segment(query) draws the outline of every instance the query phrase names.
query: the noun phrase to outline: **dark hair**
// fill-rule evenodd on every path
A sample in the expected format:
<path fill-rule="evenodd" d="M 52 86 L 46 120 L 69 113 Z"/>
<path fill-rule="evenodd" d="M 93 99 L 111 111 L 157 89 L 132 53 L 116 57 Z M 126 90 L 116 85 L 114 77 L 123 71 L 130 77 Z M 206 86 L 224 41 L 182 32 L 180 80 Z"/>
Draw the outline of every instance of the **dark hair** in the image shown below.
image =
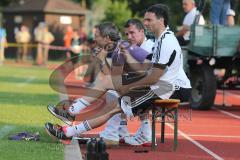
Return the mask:
<path fill-rule="evenodd" d="M 102 22 L 104 23 L 100 23 L 100 24 L 95 26 L 95 29 L 96 27 L 99 31 L 101 36 L 105 37 L 108 36 L 111 40 L 115 42 L 120 40 L 121 39 L 120 34 L 118 28 L 115 26 L 116 25 L 110 22 Z"/>
<path fill-rule="evenodd" d="M 169 10 L 167 6 L 162 4 L 157 4 L 150 6 L 146 11 L 146 12 L 150 12 L 155 14 L 158 19 L 161 18 L 165 19 L 164 20 L 164 22 L 165 28 L 168 24 L 169 18 Z"/>
<path fill-rule="evenodd" d="M 124 27 L 127 28 L 131 26 L 129 25 L 135 25 L 137 29 L 142 30 L 142 29 L 145 30 L 145 28 L 143 24 L 140 20 L 136 19 L 130 19 L 125 23 Z"/>

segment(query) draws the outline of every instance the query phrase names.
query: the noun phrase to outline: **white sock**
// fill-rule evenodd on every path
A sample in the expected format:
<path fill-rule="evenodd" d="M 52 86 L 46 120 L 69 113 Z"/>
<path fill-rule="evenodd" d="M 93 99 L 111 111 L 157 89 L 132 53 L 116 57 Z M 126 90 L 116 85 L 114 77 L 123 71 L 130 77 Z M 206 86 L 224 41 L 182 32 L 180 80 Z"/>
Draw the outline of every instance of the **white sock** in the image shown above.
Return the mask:
<path fill-rule="evenodd" d="M 147 119 L 141 121 L 141 126 L 143 133 L 149 135 L 147 134 L 151 134 L 151 132 L 150 121 Z"/>
<path fill-rule="evenodd" d="M 81 110 L 85 109 L 89 104 L 90 106 L 90 103 L 82 98 L 78 98 L 80 99 L 75 100 L 75 102 L 70 106 L 68 111 L 69 111 L 70 114 L 75 115 L 79 114 Z"/>
<path fill-rule="evenodd" d="M 77 125 L 73 126 L 67 126 L 63 129 L 67 137 L 78 136 L 82 133 L 92 129 L 87 120 L 85 121 L 84 121 Z"/>

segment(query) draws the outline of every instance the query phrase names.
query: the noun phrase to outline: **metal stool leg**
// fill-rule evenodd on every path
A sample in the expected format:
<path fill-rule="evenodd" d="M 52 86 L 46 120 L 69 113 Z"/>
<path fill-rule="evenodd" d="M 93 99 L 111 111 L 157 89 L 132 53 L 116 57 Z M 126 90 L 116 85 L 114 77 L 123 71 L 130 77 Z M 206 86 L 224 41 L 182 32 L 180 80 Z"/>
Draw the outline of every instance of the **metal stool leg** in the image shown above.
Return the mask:
<path fill-rule="evenodd" d="M 178 144 L 178 111 L 177 107 L 174 111 L 174 151 L 176 151 Z"/>
<path fill-rule="evenodd" d="M 165 109 L 163 106 L 162 111 L 161 115 L 162 113 L 161 117 L 162 119 L 161 126 L 161 143 L 164 143 L 165 135 Z"/>
<path fill-rule="evenodd" d="M 155 132 L 155 110 L 153 106 L 152 111 L 152 149 L 155 149 L 156 146 L 155 145 L 156 141 L 154 140 L 156 140 L 155 135 L 156 137 Z"/>

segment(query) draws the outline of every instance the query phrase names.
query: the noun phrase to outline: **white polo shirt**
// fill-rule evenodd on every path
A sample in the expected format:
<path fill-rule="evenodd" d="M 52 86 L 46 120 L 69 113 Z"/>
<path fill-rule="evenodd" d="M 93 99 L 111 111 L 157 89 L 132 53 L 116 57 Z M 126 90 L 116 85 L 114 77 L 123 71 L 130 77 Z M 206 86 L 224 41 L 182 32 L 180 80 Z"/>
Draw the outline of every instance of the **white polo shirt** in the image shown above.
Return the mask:
<path fill-rule="evenodd" d="M 154 43 L 151 39 L 147 39 L 146 36 L 143 42 L 140 46 L 142 48 L 148 52 L 150 54 L 152 54 L 152 50 Z"/>
<path fill-rule="evenodd" d="M 199 12 L 196 8 L 196 7 L 194 8 L 186 14 L 183 21 L 183 25 L 188 26 L 190 27 L 194 22 L 195 19 L 198 14 L 199 16 Z M 205 21 L 202 15 L 200 15 L 200 19 L 199 20 L 198 25 L 204 25 L 205 23 Z M 185 40 L 189 40 L 190 35 L 190 31 L 187 31 L 184 36 L 183 36 Z"/>
<path fill-rule="evenodd" d="M 168 99 L 173 93 L 175 86 L 181 87 L 184 88 L 191 88 L 190 82 L 185 73 L 183 69 L 183 58 L 181 48 L 173 32 L 169 30 L 168 26 L 166 29 L 155 42 L 153 52 L 152 62 L 153 64 L 166 66 L 165 73 L 158 80 L 163 81 L 171 84 L 172 88 L 168 91 L 165 93 L 160 94 L 155 92 L 157 89 L 161 90 L 162 89 L 160 88 L 165 86 L 160 86 L 158 82 L 157 84 L 151 86 L 151 88 L 160 98 L 164 99 Z"/>

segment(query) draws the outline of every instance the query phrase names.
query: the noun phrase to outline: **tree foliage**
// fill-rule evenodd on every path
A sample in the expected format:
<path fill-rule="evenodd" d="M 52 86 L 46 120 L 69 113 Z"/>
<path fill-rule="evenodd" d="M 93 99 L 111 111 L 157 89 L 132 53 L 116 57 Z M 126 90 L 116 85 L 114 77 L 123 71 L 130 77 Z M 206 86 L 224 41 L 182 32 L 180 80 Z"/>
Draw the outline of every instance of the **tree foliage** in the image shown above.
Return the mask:
<path fill-rule="evenodd" d="M 173 29 L 174 28 L 177 26 L 181 25 L 185 14 L 182 8 L 182 0 L 177 0 L 179 1 L 173 0 L 130 0 L 128 1 L 128 5 L 132 12 L 133 16 L 135 16 L 142 17 L 144 12 L 145 12 L 146 8 L 154 4 L 160 3 L 164 4 L 168 6 L 170 11 L 170 27 L 171 25 Z M 211 2 L 211 0 L 195 0 L 198 7 L 199 6 L 201 9 L 203 2 L 205 5 L 203 12 L 203 15 L 204 17 L 207 21 L 208 23 L 210 20 L 210 12 L 211 6 L 210 8 Z M 236 18 L 236 24 L 239 24 L 240 22 L 240 3 L 238 2 L 235 7 L 236 15 L 235 20 Z M 117 1 L 120 2 L 125 0 L 111 0 L 113 1 Z"/>
<path fill-rule="evenodd" d="M 128 1 L 128 5 L 131 11 L 133 16 L 142 18 L 147 8 L 152 5 L 155 4 L 161 3 L 166 5 L 169 7 L 170 15 L 170 26 L 175 26 L 181 24 L 181 21 L 184 15 L 183 11 L 182 10 L 182 6 L 181 1 L 177 1 L 163 0 L 130 0 L 132 1 Z M 120 2 L 125 0 L 111 0 L 114 2 L 118 1 L 119 2 Z"/>
<path fill-rule="evenodd" d="M 84 3 L 85 3 L 87 9 L 92 9 L 92 8 L 94 1 L 95 0 L 71 0 L 73 1 L 81 4 Z"/>
<path fill-rule="evenodd" d="M 17 0 L 0 0 L 0 6 L 4 7 L 5 6 L 6 6 L 12 2 Z"/>
<path fill-rule="evenodd" d="M 118 27 L 122 28 L 127 19 L 131 18 L 132 17 L 132 13 L 130 9 L 129 10 L 127 1 L 118 2 L 116 1 L 109 4 L 109 5 L 105 11 L 105 19 L 104 17 L 103 21 L 109 21 L 115 23 Z"/>

